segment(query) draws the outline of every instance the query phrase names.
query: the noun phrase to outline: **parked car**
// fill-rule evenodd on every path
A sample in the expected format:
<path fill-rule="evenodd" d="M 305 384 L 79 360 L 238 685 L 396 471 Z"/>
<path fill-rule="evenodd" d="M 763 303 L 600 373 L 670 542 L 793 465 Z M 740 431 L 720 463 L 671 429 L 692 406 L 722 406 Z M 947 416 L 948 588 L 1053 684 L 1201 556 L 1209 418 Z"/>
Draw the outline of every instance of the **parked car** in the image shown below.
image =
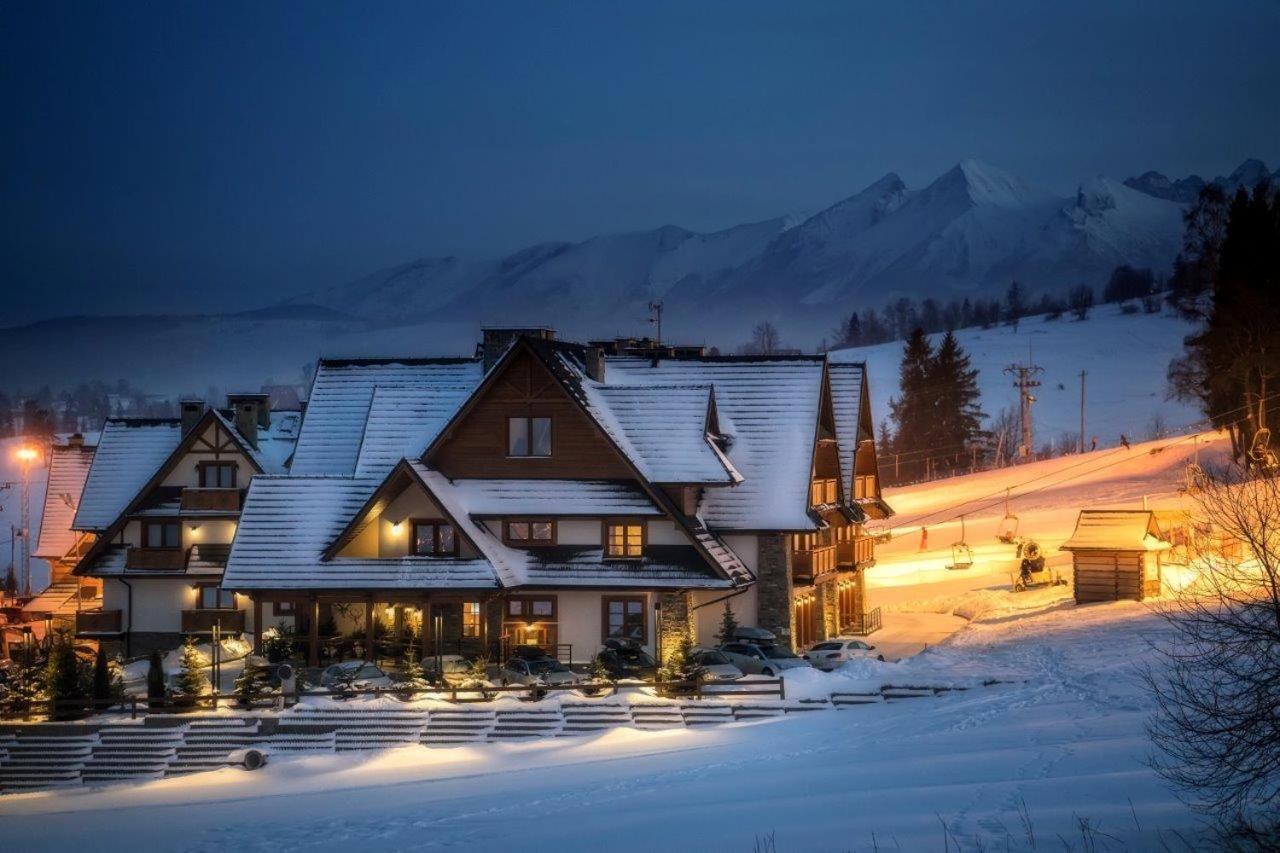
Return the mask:
<path fill-rule="evenodd" d="M 744 674 L 721 650 L 702 647 L 694 647 L 688 657 L 690 662 L 701 669 L 703 681 L 714 682 L 733 681 L 741 678 Z"/>
<path fill-rule="evenodd" d="M 759 645 L 751 643 L 735 641 L 721 645 L 720 650 L 730 662 L 746 674 L 759 674 L 771 677 L 780 674 L 783 670 L 810 666 L 809 662 L 784 647 L 775 645 Z"/>
<path fill-rule="evenodd" d="M 559 661 L 549 656 L 544 655 L 539 658 L 525 658 L 513 657 L 505 663 L 499 675 L 502 685 L 555 686 L 577 685 L 583 682 L 584 678 Z"/>
<path fill-rule="evenodd" d="M 350 660 L 330 665 L 321 673 L 321 686 L 330 689 L 364 689 L 385 688 L 393 686 L 393 681 L 386 673 L 373 663 L 356 660 Z"/>
<path fill-rule="evenodd" d="M 657 664 L 653 657 L 642 647 L 635 643 L 628 641 L 608 640 L 597 658 L 613 680 L 629 679 L 642 680 L 651 680 L 656 677 Z"/>
<path fill-rule="evenodd" d="M 838 638 L 817 643 L 804 653 L 804 658 L 816 668 L 823 671 L 832 671 L 847 661 L 862 658 L 875 658 L 884 661 L 883 655 L 877 653 L 875 647 L 856 639 Z"/>

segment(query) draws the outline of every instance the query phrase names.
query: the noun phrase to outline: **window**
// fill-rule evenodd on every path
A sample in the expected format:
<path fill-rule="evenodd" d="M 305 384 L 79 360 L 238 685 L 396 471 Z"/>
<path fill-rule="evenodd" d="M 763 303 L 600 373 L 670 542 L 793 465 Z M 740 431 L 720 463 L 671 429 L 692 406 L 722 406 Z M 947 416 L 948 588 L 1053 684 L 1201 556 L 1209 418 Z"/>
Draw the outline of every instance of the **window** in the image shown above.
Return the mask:
<path fill-rule="evenodd" d="M 181 536 L 180 525 L 178 521 L 155 521 L 149 520 L 143 522 L 143 547 L 150 548 L 181 548 Z"/>
<path fill-rule="evenodd" d="M 201 462 L 198 466 L 199 486 L 203 488 L 234 488 L 236 484 L 237 467 L 235 462 Z"/>
<path fill-rule="evenodd" d="M 507 618 L 511 620 L 542 621 L 553 619 L 556 614 L 556 600 L 552 598 L 517 597 L 508 599 L 507 604 Z"/>
<path fill-rule="evenodd" d="M 272 612 L 274 616 L 293 615 L 295 612 L 295 603 L 291 601 L 277 601 L 272 603 Z"/>
<path fill-rule="evenodd" d="M 480 637 L 481 611 L 479 602 L 462 602 L 462 637 L 467 638 Z"/>
<path fill-rule="evenodd" d="M 644 537 L 645 524 L 634 522 L 611 522 L 606 525 L 605 547 L 607 557 L 615 559 L 636 559 L 643 557 Z"/>
<path fill-rule="evenodd" d="M 550 457 L 552 452 L 552 432 L 551 417 L 509 417 L 508 422 L 508 457 Z"/>
<path fill-rule="evenodd" d="M 457 554 L 457 535 L 454 527 L 450 523 L 439 521 L 414 521 L 413 526 L 412 554 L 419 556 L 452 556 Z"/>
<path fill-rule="evenodd" d="M 555 543 L 555 522 L 551 520 L 521 520 L 505 522 L 505 538 L 509 544 L 526 546 L 551 545 Z"/>
<path fill-rule="evenodd" d="M 602 599 L 604 623 L 603 628 L 603 639 L 624 639 L 633 640 L 641 644 L 647 643 L 647 626 L 645 598 L 627 596 L 625 597 L 606 597 Z"/>
<path fill-rule="evenodd" d="M 224 590 L 215 585 L 208 584 L 198 586 L 197 609 L 235 609 L 235 594 L 228 590 Z"/>

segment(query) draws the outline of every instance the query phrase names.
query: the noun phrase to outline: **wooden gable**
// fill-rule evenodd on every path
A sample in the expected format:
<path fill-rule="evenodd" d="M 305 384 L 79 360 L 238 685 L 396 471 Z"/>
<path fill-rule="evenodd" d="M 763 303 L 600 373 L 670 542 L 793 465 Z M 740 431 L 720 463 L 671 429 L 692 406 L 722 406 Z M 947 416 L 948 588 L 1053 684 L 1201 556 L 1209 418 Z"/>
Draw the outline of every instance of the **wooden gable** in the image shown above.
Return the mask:
<path fill-rule="evenodd" d="M 484 384 L 433 447 L 424 461 L 449 478 L 633 479 L 632 471 L 603 433 L 553 375 L 529 350 L 523 349 L 512 354 Z M 552 452 L 550 457 L 507 457 L 508 417 L 550 417 L 552 421 Z"/>

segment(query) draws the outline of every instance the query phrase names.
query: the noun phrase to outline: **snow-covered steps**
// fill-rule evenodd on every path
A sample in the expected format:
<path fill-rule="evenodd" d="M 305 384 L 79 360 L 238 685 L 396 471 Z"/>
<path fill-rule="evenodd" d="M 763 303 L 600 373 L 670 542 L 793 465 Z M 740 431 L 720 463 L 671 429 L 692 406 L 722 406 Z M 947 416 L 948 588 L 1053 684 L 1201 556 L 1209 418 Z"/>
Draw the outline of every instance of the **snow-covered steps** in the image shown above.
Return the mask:
<path fill-rule="evenodd" d="M 549 711 L 532 711 L 498 710 L 494 726 L 486 735 L 488 740 L 551 736 L 559 732 L 563 725 L 564 719 L 559 710 Z"/>
<path fill-rule="evenodd" d="M 419 743 L 428 718 L 426 711 L 411 710 L 313 707 L 298 706 L 280 719 L 291 724 L 333 728 L 336 751 L 349 751 L 384 748 Z"/>
<path fill-rule="evenodd" d="M 561 710 L 564 724 L 558 734 L 563 735 L 585 734 L 619 726 L 629 726 L 632 722 L 631 712 L 627 706 L 616 704 L 590 703 L 563 703 Z"/>
<path fill-rule="evenodd" d="M 786 709 L 780 705 L 768 705 L 742 704 L 734 707 L 735 720 L 749 720 L 781 717 L 785 715 Z"/>
<path fill-rule="evenodd" d="M 420 742 L 427 746 L 446 746 L 483 741 L 496 724 L 498 714 L 491 710 L 451 710 L 431 711 L 427 724 L 422 733 Z"/>
<path fill-rule="evenodd" d="M 683 714 L 679 705 L 658 705 L 632 705 L 632 714 L 633 724 L 638 728 L 649 730 L 677 728 L 683 728 L 685 723 Z"/>
<path fill-rule="evenodd" d="M 833 693 L 831 699 L 831 705 L 838 710 L 866 705 L 883 703 L 884 697 L 880 692 L 866 693 L 859 693 L 848 692 L 844 693 Z"/>
<path fill-rule="evenodd" d="M 176 754 L 166 770 L 166 775 L 174 776 L 226 767 L 229 753 L 261 742 L 258 719 L 224 716 L 192 718 L 185 726 L 183 745 L 176 747 Z"/>
<path fill-rule="evenodd" d="M 932 687 L 884 686 L 881 691 L 884 699 L 889 701 L 916 698 L 931 697 L 937 695 L 937 691 Z"/>
<path fill-rule="evenodd" d="M 50 735 L 35 735 L 24 733 L 13 739 L 6 748 L 7 755 L 0 764 L 0 791 L 31 790 L 45 788 L 80 785 L 80 770 L 89 759 L 98 740 L 96 734 Z"/>
<path fill-rule="evenodd" d="M 826 700 L 818 699 L 804 699 L 794 702 L 788 702 L 782 706 L 785 714 L 795 714 L 816 711 L 829 710 L 832 704 Z"/>
<path fill-rule="evenodd" d="M 336 751 L 336 735 L 334 731 L 298 731 L 286 729 L 273 733 L 264 743 L 272 752 L 281 753 L 332 753 Z"/>
<path fill-rule="evenodd" d="M 735 720 L 733 707 L 727 704 L 714 704 L 702 702 L 696 703 L 685 703 L 681 705 L 681 712 L 685 724 L 690 726 L 720 724 L 731 722 Z"/>
<path fill-rule="evenodd" d="M 84 782 L 107 782 L 134 779 L 161 778 L 177 754 L 177 750 L 184 742 L 184 727 L 123 724 L 105 724 L 98 732 L 98 743 L 92 747 L 92 753 L 81 769 L 81 777 Z"/>

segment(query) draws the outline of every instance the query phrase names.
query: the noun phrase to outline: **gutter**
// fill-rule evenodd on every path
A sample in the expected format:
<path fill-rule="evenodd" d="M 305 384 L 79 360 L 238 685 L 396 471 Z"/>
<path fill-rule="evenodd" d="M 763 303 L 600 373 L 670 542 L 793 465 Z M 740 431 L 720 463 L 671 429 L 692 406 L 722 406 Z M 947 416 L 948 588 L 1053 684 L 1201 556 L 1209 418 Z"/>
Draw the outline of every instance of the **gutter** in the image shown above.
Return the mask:
<path fill-rule="evenodd" d="M 728 594 L 690 607 L 690 613 L 707 606 L 723 602 L 747 592 L 755 583 L 748 583 Z"/>

